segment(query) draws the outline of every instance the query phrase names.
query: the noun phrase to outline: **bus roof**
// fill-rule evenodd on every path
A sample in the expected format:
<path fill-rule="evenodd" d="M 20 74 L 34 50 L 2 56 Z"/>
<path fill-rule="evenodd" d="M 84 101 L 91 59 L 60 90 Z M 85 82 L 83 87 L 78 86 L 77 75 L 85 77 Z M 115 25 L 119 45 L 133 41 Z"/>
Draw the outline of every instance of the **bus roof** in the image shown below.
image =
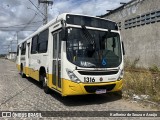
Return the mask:
<path fill-rule="evenodd" d="M 46 24 L 42 26 L 41 26 L 33 33 L 26 38 L 20 42 L 19 43 L 18 45 L 23 43 L 24 42 L 37 34 L 42 31 L 49 27 L 55 23 L 61 20 L 66 20 L 66 16 L 67 14 L 72 15 L 76 15 L 90 17 L 96 18 L 109 21 L 113 22 L 115 22 L 107 19 L 106 19 L 98 17 L 87 15 L 80 14 L 68 13 L 64 13 L 57 16 L 57 17 L 50 21 Z"/>

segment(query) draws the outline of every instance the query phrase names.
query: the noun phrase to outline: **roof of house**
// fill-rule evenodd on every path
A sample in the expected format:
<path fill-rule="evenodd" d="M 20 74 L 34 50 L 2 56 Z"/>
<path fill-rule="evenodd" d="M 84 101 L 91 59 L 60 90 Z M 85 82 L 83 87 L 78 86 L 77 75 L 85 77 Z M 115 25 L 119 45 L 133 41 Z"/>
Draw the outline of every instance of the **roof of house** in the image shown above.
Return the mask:
<path fill-rule="evenodd" d="M 117 8 L 113 10 L 112 10 L 109 12 L 103 15 L 98 16 L 100 17 L 104 17 L 109 16 L 109 15 L 121 10 L 125 7 L 123 6 L 127 6 L 127 5 L 132 3 L 133 2 L 137 0 L 132 0 L 128 2 L 129 3 L 124 4 Z"/>

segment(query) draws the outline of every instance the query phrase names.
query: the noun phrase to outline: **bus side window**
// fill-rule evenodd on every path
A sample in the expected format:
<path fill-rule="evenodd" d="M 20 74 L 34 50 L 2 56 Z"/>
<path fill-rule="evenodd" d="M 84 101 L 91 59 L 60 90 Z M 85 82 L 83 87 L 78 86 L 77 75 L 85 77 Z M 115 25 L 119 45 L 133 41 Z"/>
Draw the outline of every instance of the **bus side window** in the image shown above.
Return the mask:
<path fill-rule="evenodd" d="M 57 34 L 56 32 L 53 36 L 53 58 L 56 58 L 57 48 Z"/>
<path fill-rule="evenodd" d="M 17 56 L 19 56 L 19 44 L 17 47 Z"/>
<path fill-rule="evenodd" d="M 42 32 L 39 34 L 38 43 L 38 52 L 41 53 L 46 53 L 48 48 L 48 32 L 49 32 L 47 28 L 46 30 Z"/>
<path fill-rule="evenodd" d="M 21 55 L 25 55 L 26 51 L 26 42 L 25 42 L 23 43 L 22 44 L 21 51 Z"/>
<path fill-rule="evenodd" d="M 61 48 L 62 36 L 62 31 L 60 31 L 59 34 L 59 53 L 58 56 L 60 60 L 61 58 Z"/>
<path fill-rule="evenodd" d="M 31 50 L 31 54 L 36 54 L 37 52 L 38 39 L 38 35 L 37 35 L 33 37 L 32 40 Z"/>

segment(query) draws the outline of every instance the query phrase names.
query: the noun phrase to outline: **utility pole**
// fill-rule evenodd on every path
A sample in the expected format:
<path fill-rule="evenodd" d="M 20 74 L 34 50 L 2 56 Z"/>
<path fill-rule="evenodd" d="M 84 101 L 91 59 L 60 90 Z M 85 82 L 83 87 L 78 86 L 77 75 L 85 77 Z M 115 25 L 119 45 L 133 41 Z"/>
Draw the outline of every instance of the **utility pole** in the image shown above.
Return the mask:
<path fill-rule="evenodd" d="M 44 24 L 47 24 L 48 22 L 48 8 L 47 4 L 43 4 L 45 5 L 45 14 L 46 18 L 45 16 L 45 20 Z M 48 0 L 46 0 L 46 1 L 47 1 Z"/>
<path fill-rule="evenodd" d="M 10 41 L 11 53 L 12 51 L 12 41 Z"/>
<path fill-rule="evenodd" d="M 17 45 L 18 47 L 18 31 L 16 31 L 16 33 Z"/>
<path fill-rule="evenodd" d="M 49 5 L 53 5 L 53 1 L 45 0 L 38 0 L 38 3 L 41 4 L 41 3 L 44 4 L 45 10 L 45 18 L 43 20 L 44 23 L 42 24 L 47 24 L 48 20 L 48 7 Z"/>

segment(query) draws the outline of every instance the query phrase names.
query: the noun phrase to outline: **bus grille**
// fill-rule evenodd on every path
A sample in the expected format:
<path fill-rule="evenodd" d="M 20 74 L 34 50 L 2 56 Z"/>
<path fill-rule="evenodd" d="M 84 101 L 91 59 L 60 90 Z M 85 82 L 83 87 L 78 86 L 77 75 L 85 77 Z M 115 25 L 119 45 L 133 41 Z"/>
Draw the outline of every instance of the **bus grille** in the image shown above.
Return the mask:
<path fill-rule="evenodd" d="M 102 89 L 106 89 L 106 91 L 110 91 L 114 88 L 116 84 L 110 84 L 110 85 L 96 86 L 84 86 L 85 90 L 89 93 L 95 93 L 97 91 L 95 90 Z"/>
<path fill-rule="evenodd" d="M 104 71 L 77 71 L 82 75 L 108 75 L 117 74 L 119 72 L 117 71 L 106 71 L 108 72 Z"/>

